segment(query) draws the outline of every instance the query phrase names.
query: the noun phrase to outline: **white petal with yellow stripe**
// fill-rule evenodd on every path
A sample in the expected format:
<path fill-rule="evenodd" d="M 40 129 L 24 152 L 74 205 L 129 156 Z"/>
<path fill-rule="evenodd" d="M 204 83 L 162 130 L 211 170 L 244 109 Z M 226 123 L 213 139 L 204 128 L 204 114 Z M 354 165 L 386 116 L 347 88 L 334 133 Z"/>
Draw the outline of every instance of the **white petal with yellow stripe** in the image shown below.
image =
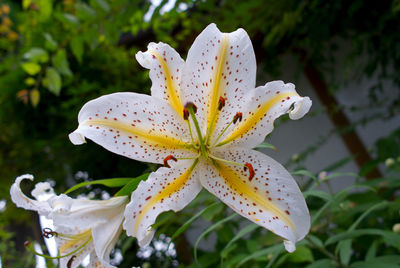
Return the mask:
<path fill-rule="evenodd" d="M 183 111 L 183 105 L 181 101 L 181 95 L 180 88 L 181 76 L 184 64 L 183 60 L 177 52 L 167 44 L 161 42 L 159 43 L 149 43 L 147 52 L 137 52 L 136 57 L 137 61 L 144 67 L 150 70 L 149 75 L 152 81 L 151 94 L 152 96 L 166 101 L 176 110 L 178 114 L 182 115 Z"/>
<path fill-rule="evenodd" d="M 82 108 L 78 116 L 79 125 L 77 129 L 68 136 L 73 144 L 83 144 L 85 137 L 92 140 L 110 151 L 136 160 L 157 163 L 163 163 L 163 159 L 167 156 L 171 154 L 177 157 L 192 157 L 195 155 L 187 149 L 191 140 L 187 125 L 174 109 L 165 101 L 146 95 L 134 93 L 116 93 L 100 97 L 85 104 Z"/>
<path fill-rule="evenodd" d="M 207 165 L 206 169 L 200 171 L 200 180 L 202 185 L 238 213 L 252 221 L 270 230 L 276 234 L 293 243 L 300 240 L 308 233 L 310 225 L 310 219 L 309 212 L 304 199 L 295 181 L 286 169 L 276 161 L 265 155 L 256 151 L 244 148 L 236 147 L 231 147 L 213 150 L 214 156 L 239 163 L 251 163 L 254 169 L 255 176 L 249 181 L 249 171 L 244 171 L 243 167 L 220 161 Z"/>
<path fill-rule="evenodd" d="M 298 95 L 293 84 L 280 81 L 272 81 L 263 86 L 257 88 L 248 92 L 244 97 L 246 101 L 246 108 L 243 112 L 243 119 L 223 135 L 218 144 L 222 145 L 230 143 L 241 146 L 252 148 L 264 141 L 266 135 L 273 131 L 274 126 L 273 124 L 275 120 L 282 115 L 288 113 L 291 119 L 298 119 L 304 116 L 310 109 L 312 102 L 308 97 L 302 97 Z"/>
<path fill-rule="evenodd" d="M 172 210 L 176 212 L 182 209 L 195 198 L 202 188 L 199 182 L 198 173 L 198 160 L 179 160 L 176 163 L 171 161 L 171 168 L 160 167 L 157 171 L 150 174 L 149 178 L 145 181 L 141 181 L 138 187 L 132 194 L 131 201 L 127 206 L 124 214 L 125 218 L 123 226 L 128 235 L 136 237 L 141 248 L 149 244 L 154 235 L 154 229 L 151 228 L 159 214 L 165 211 Z"/>
<path fill-rule="evenodd" d="M 198 108 L 197 116 L 204 135 L 207 128 L 212 130 L 218 119 L 217 117 L 212 124 L 214 115 L 217 111 L 219 98 L 223 97 L 227 98 L 226 108 L 221 115 L 226 120 L 231 120 L 236 112 L 238 104 L 242 95 L 249 89 L 254 88 L 256 75 L 256 65 L 254 51 L 247 33 L 242 28 L 230 33 L 221 33 L 215 24 L 209 24 L 196 39 L 189 51 L 184 70 L 182 80 L 182 88 L 184 103 L 189 102 L 193 102 Z"/>

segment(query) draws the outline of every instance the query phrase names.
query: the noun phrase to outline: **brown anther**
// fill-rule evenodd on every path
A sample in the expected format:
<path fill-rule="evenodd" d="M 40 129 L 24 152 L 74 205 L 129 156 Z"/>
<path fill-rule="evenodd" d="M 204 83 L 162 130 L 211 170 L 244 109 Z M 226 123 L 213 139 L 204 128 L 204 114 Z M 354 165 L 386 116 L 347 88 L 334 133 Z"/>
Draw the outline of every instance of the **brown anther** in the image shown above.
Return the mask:
<path fill-rule="evenodd" d="M 24 244 L 25 248 L 26 247 L 30 245 L 30 241 L 25 241 Z"/>
<path fill-rule="evenodd" d="M 192 102 L 187 102 L 184 107 L 185 108 L 193 107 L 192 108 L 194 113 L 198 112 L 197 111 L 197 106 Z"/>
<path fill-rule="evenodd" d="M 249 181 L 251 181 L 255 175 L 255 174 L 252 164 L 251 164 L 247 162 L 245 164 L 244 171 L 247 171 L 248 168 L 249 172 Z"/>
<path fill-rule="evenodd" d="M 220 112 L 225 105 L 226 98 L 225 98 L 221 96 L 220 96 L 218 104 L 218 110 L 220 110 Z"/>
<path fill-rule="evenodd" d="M 184 120 L 188 120 L 189 116 L 189 112 L 187 108 L 184 108 L 183 111 L 183 116 Z"/>
<path fill-rule="evenodd" d="M 76 255 L 74 255 L 68 260 L 67 264 L 67 268 L 71 268 L 72 264 L 72 263 L 76 257 Z"/>
<path fill-rule="evenodd" d="M 242 113 L 241 112 L 237 112 L 233 119 L 233 124 L 234 124 L 239 120 L 240 123 L 242 119 Z"/>
<path fill-rule="evenodd" d="M 46 238 L 51 238 L 58 235 L 57 232 L 56 232 L 49 228 L 43 228 L 43 233 L 42 235 Z"/>
<path fill-rule="evenodd" d="M 165 167 L 170 168 L 170 165 L 168 163 L 169 160 L 172 160 L 176 162 L 177 160 L 174 156 L 170 155 L 169 155 L 163 160 L 164 166 Z"/>

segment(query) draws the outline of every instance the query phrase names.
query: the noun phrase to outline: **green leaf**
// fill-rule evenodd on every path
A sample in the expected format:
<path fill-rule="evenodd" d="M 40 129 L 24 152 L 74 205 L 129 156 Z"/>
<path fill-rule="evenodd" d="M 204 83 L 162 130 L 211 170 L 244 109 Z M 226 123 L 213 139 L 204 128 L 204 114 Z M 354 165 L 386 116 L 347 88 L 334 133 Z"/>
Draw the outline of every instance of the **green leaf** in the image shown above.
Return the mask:
<path fill-rule="evenodd" d="M 214 206 L 203 213 L 202 217 L 206 220 L 208 221 L 212 221 L 213 218 L 217 215 L 221 213 L 224 208 L 224 204 L 220 202 L 218 202 L 216 206 Z"/>
<path fill-rule="evenodd" d="M 195 262 L 198 263 L 197 254 L 197 249 L 198 245 L 202 238 L 206 236 L 209 233 L 213 231 L 217 228 L 224 223 L 229 221 L 238 215 L 235 213 L 234 213 L 229 216 L 219 221 L 212 225 L 203 232 L 197 239 L 194 246 L 194 254 Z"/>
<path fill-rule="evenodd" d="M 337 267 L 337 266 L 333 260 L 329 259 L 321 259 L 316 261 L 311 264 L 308 265 L 304 268 L 333 268 Z"/>
<path fill-rule="evenodd" d="M 221 204 L 219 201 L 218 203 L 216 203 L 212 204 L 205 208 L 200 211 L 193 216 L 180 227 L 171 237 L 171 239 L 170 243 L 177 237 L 182 233 L 188 229 L 193 222 L 197 219 L 203 214 L 210 210 L 211 210 Z"/>
<path fill-rule="evenodd" d="M 63 49 L 61 49 L 57 51 L 57 53 L 53 56 L 52 61 L 53 65 L 57 70 L 57 71 L 66 76 L 72 76 L 72 73 L 69 67 L 69 65 L 66 53 L 67 52 Z"/>
<path fill-rule="evenodd" d="M 305 176 L 311 178 L 315 181 L 317 185 L 320 185 L 320 183 L 317 177 L 309 171 L 307 170 L 298 170 L 290 173 L 293 175 L 300 175 Z"/>
<path fill-rule="evenodd" d="M 110 7 L 107 1 L 105 0 L 91 0 L 90 3 L 90 5 L 96 8 L 100 8 L 101 9 L 105 12 L 109 12 L 110 11 Z"/>
<path fill-rule="evenodd" d="M 75 27 L 79 26 L 80 23 L 78 18 L 74 15 L 69 13 L 63 13 L 62 16 L 59 17 L 59 21 L 60 19 L 62 23 L 71 27 Z"/>
<path fill-rule="evenodd" d="M 29 60 L 33 62 L 39 62 L 44 63 L 48 61 L 49 60 L 49 56 L 46 50 L 45 50 L 41 48 L 33 47 L 35 48 L 32 48 L 27 52 L 23 55 L 24 58 Z"/>
<path fill-rule="evenodd" d="M 137 187 L 139 183 L 143 180 L 147 180 L 147 179 L 150 174 L 151 173 L 146 173 L 134 178 L 130 179 L 130 182 L 127 184 L 120 190 L 114 195 L 117 196 L 121 196 L 130 195 Z"/>
<path fill-rule="evenodd" d="M 67 190 L 64 194 L 67 194 L 72 192 L 80 188 L 90 185 L 103 185 L 111 188 L 116 187 L 120 187 L 125 185 L 129 183 L 132 179 L 133 178 L 113 178 L 111 179 L 104 179 L 92 181 L 84 182 L 75 185 Z"/>
<path fill-rule="evenodd" d="M 368 214 L 377 209 L 381 209 L 385 207 L 389 204 L 387 201 L 383 201 L 371 207 L 367 210 L 352 224 L 348 230 L 349 231 L 353 231 L 358 225 Z"/>
<path fill-rule="evenodd" d="M 382 236 L 385 242 L 399 249 L 400 249 L 400 235 L 390 231 L 386 231 L 379 229 L 374 229 L 370 228 L 372 229 L 362 229 L 354 230 L 350 232 L 340 233 L 332 236 L 328 239 L 326 240 L 325 245 L 326 246 L 330 245 L 342 240 L 347 239 L 352 239 L 360 236 L 367 235 L 373 235 Z"/>
<path fill-rule="evenodd" d="M 36 82 L 36 81 L 33 77 L 29 77 L 25 79 L 25 84 L 29 86 L 31 86 L 35 84 Z"/>
<path fill-rule="evenodd" d="M 78 36 L 74 36 L 70 41 L 70 46 L 73 54 L 80 63 L 82 62 L 83 50 L 84 49 L 83 44 L 83 40 L 82 38 Z"/>
<path fill-rule="evenodd" d="M 239 231 L 226 245 L 222 251 L 220 252 L 222 258 L 226 258 L 226 255 L 227 257 L 229 247 L 235 242 L 240 239 L 244 236 L 250 233 L 260 226 L 254 223 L 250 223 Z"/>
<path fill-rule="evenodd" d="M 338 243 L 337 248 L 338 249 L 341 263 L 347 266 L 349 264 L 352 252 L 351 246 L 352 244 L 352 240 L 350 239 L 345 239 L 347 240 L 343 240 Z"/>
<path fill-rule="evenodd" d="M 277 150 L 277 148 L 273 145 L 266 142 L 263 142 L 253 148 L 257 149 L 266 148 L 275 150 L 276 152 Z"/>
<path fill-rule="evenodd" d="M 324 246 L 322 241 L 317 237 L 313 235 L 309 234 L 307 237 L 309 240 L 317 246 L 321 248 L 325 247 Z"/>
<path fill-rule="evenodd" d="M 33 89 L 35 90 L 30 91 L 30 100 L 33 107 L 36 107 L 38 104 L 40 100 L 40 94 L 38 90 L 37 89 Z"/>
<path fill-rule="evenodd" d="M 57 48 L 58 44 L 49 33 L 44 33 L 43 35 L 45 39 L 45 46 L 48 50 L 53 51 Z"/>
<path fill-rule="evenodd" d="M 298 246 L 294 252 L 290 254 L 289 253 L 288 261 L 295 263 L 308 262 L 313 262 L 314 260 L 314 258 L 311 250 L 308 248 L 304 246 Z"/>
<path fill-rule="evenodd" d="M 57 71 L 52 67 L 48 67 L 46 70 L 46 79 L 47 87 L 49 90 L 49 91 L 58 96 L 60 94 L 62 83 L 61 77 Z"/>
<path fill-rule="evenodd" d="M 32 0 L 23 0 L 22 3 L 23 10 L 24 9 L 28 9 L 30 5 L 32 2 Z"/>
<path fill-rule="evenodd" d="M 33 62 L 25 62 L 27 63 L 22 63 L 21 66 L 24 70 L 26 72 L 30 75 L 35 75 L 40 72 L 41 68 L 42 67 L 38 64 Z"/>
<path fill-rule="evenodd" d="M 91 19 L 95 18 L 96 14 L 96 11 L 88 5 L 85 3 L 76 3 L 75 6 L 75 8 L 77 12 L 77 17 L 83 20 Z"/>
<path fill-rule="evenodd" d="M 34 2 L 38 5 L 40 14 L 40 18 L 44 20 L 48 19 L 52 13 L 53 9 L 53 1 L 51 0 L 37 0 Z"/>
<path fill-rule="evenodd" d="M 365 257 L 365 261 L 368 261 L 375 258 L 376 256 L 378 245 L 379 241 L 375 240 L 374 240 L 370 247 L 369 247 Z"/>
<path fill-rule="evenodd" d="M 332 200 L 332 196 L 325 192 L 316 190 L 308 190 L 303 193 L 305 199 L 306 197 L 312 196 L 320 198 L 324 200 L 328 201 Z"/>
<path fill-rule="evenodd" d="M 252 253 L 245 258 L 241 260 L 242 261 L 238 263 L 236 267 L 239 267 L 245 263 L 261 256 L 265 256 L 271 254 L 273 255 L 278 254 L 283 251 L 284 247 L 282 244 L 277 245 L 271 246 L 267 248 L 261 249 Z"/>

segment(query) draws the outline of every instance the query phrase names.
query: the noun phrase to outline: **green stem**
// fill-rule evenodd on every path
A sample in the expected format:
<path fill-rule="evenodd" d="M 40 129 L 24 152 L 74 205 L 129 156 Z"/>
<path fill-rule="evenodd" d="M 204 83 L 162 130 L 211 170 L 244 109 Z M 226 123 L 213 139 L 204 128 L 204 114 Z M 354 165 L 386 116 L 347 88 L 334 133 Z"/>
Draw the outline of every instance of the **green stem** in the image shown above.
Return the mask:
<path fill-rule="evenodd" d="M 199 141 L 200 145 L 200 147 L 203 157 L 207 158 L 207 155 L 204 142 L 200 129 L 199 125 L 194 113 L 193 109 L 194 108 L 190 106 L 189 105 L 188 110 L 192 118 L 193 122 L 195 126 Z"/>

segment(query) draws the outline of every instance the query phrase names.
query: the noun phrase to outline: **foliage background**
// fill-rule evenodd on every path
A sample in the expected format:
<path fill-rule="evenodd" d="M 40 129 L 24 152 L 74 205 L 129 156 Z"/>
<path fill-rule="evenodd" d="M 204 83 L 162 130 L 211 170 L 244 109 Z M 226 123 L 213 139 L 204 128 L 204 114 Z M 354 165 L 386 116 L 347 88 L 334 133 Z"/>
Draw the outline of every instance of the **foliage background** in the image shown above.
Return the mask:
<path fill-rule="evenodd" d="M 400 96 L 400 1 L 369 1 L 275 0 L 220 1 L 216 0 L 192 1 L 176 1 L 167 12 L 165 7 L 170 1 L 161 1 L 158 7 L 147 1 L 135 0 L 31 0 L 13 1 L 1 0 L 0 5 L 0 172 L 1 183 L 0 198 L 8 202 L 0 217 L 0 254 L 4 267 L 17 267 L 34 265 L 33 255 L 26 252 L 22 245 L 24 240 L 31 239 L 43 242 L 35 215 L 15 208 L 9 200 L 9 188 L 17 175 L 31 173 L 39 180 L 51 179 L 60 193 L 77 183 L 86 180 L 117 177 L 135 177 L 155 167 L 115 155 L 90 142 L 84 146 L 73 146 L 66 136 L 76 127 L 78 111 L 85 102 L 105 94 L 121 91 L 149 93 L 150 81 L 147 74 L 134 60 L 135 52 L 145 49 L 149 41 L 160 41 L 168 43 L 184 56 L 199 32 L 212 21 L 223 31 L 230 32 L 242 26 L 249 34 L 264 72 L 274 79 L 279 79 L 284 68 L 281 64 L 282 55 L 291 54 L 299 60 L 299 75 L 310 77 L 307 67 L 317 72 L 317 79 L 324 81 L 331 96 L 348 81 L 357 81 L 372 76 L 376 82 L 369 90 L 369 103 L 367 107 L 326 107 L 322 112 L 332 116 L 344 109 L 349 112 L 381 106 L 380 113 L 361 121 L 337 125 L 336 132 L 342 135 L 353 132 L 357 124 L 369 124 L 372 118 L 390 120 L 399 116 Z M 356 184 L 336 193 L 320 191 L 319 184 L 326 184 L 343 175 L 334 171 L 354 158 L 348 157 L 320 170 L 331 172 L 327 174 L 307 172 L 304 162 L 321 143 L 317 143 L 303 152 L 297 152 L 299 157 L 290 163 L 291 171 L 307 180 L 303 187 L 312 216 L 313 224 L 310 234 L 293 255 L 283 252 L 280 239 L 238 217 L 231 218 L 229 209 L 204 192 L 187 208 L 179 214 L 165 213 L 159 217 L 159 232 L 171 236 L 198 211 L 207 208 L 200 218 L 217 225 L 209 231 L 217 236 L 212 252 L 198 250 L 198 261 L 202 267 L 239 267 L 330 267 L 354 267 L 399 267 L 400 227 L 393 228 L 399 221 L 400 198 L 398 193 L 400 164 L 400 128 L 388 136 L 376 141 L 374 148 L 368 148 L 369 159 L 361 165 Z M 196 266 L 193 253 L 194 244 L 181 234 L 175 241 L 177 256 L 165 257 L 166 253 L 154 252 L 151 258 L 140 258 L 135 253 L 138 249 L 133 239 L 122 237 L 119 247 L 124 257 L 119 267 L 129 267 L 145 263 L 153 267 Z M 99 198 L 116 190 L 98 187 L 82 190 Z M 339 59 L 335 56 L 343 41 L 351 45 L 349 51 Z M 350 72 L 342 72 L 334 69 L 338 60 L 343 61 Z M 150 7 L 155 12 L 147 21 L 143 19 Z M 388 83 L 391 87 L 390 98 L 382 93 Z M 377 166 L 381 169 L 377 176 L 370 174 Z M 285 117 L 278 123 L 285 124 Z"/>

